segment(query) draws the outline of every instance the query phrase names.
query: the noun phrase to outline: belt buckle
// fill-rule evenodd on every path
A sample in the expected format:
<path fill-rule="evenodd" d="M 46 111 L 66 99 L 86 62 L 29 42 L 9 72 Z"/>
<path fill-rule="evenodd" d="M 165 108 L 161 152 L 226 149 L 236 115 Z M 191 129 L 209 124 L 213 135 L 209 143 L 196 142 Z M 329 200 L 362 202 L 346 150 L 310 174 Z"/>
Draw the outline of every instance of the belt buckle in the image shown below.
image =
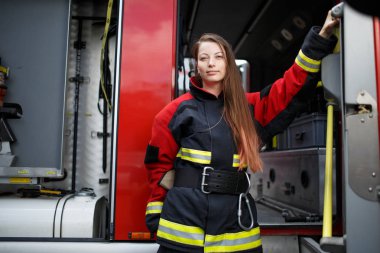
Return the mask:
<path fill-rule="evenodd" d="M 201 191 L 206 194 L 212 193 L 210 192 L 212 191 L 207 191 L 203 188 L 208 185 L 205 181 L 206 181 L 206 176 L 208 176 L 211 174 L 207 173 L 209 169 L 210 170 L 212 171 L 215 170 L 211 167 L 207 166 L 203 168 L 202 177 L 201 187 Z"/>

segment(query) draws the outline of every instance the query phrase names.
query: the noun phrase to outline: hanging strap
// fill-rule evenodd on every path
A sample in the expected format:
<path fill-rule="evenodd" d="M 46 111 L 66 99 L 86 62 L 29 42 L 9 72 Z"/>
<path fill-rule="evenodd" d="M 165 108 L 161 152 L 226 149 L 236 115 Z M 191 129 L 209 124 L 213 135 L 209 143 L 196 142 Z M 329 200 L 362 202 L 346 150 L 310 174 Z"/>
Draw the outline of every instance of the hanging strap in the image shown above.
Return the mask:
<path fill-rule="evenodd" d="M 110 109 L 112 106 L 110 103 L 105 87 L 105 82 L 104 77 L 103 68 L 105 53 L 105 49 L 108 33 L 111 20 L 113 1 L 114 0 L 109 0 L 107 10 L 107 14 L 105 27 L 104 32 L 102 39 L 101 58 L 100 67 L 101 83 L 101 87 L 103 94 L 104 98 L 106 101 Z"/>

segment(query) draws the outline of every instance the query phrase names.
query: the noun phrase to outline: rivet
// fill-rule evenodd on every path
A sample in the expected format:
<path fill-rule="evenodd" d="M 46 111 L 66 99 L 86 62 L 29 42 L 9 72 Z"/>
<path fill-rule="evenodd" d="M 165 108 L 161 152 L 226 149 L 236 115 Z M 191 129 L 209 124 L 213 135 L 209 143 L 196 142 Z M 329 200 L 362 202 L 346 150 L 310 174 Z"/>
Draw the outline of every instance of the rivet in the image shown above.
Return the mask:
<path fill-rule="evenodd" d="M 373 190 L 372 186 L 371 188 L 370 186 L 368 189 L 369 192 L 372 192 Z"/>

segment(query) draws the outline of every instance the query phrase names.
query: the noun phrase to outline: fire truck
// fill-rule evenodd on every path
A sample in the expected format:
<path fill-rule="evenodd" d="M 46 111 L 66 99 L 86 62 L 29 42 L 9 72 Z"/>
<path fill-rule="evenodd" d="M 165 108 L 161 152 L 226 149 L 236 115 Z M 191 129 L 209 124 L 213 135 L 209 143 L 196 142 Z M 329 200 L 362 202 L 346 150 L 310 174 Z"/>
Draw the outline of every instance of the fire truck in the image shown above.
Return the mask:
<path fill-rule="evenodd" d="M 314 94 L 290 125 L 262 146 L 263 171 L 250 175 L 252 195 L 256 200 L 264 252 L 320 253 L 324 252 L 371 253 L 380 251 L 380 168 L 379 164 L 380 30 L 379 14 L 370 2 L 321 0 L 317 1 L 293 0 L 75 0 L 0 0 L 0 252 L 118 252 L 145 253 L 156 252 L 155 234 L 149 232 L 145 225 L 145 212 L 149 191 L 144 161 L 146 148 L 150 138 L 153 118 L 169 102 L 188 91 L 193 68 L 190 51 L 194 41 L 206 32 L 221 34 L 233 47 L 246 92 L 260 91 L 280 77 L 292 65 L 306 34 L 313 25 L 322 25 L 329 9 L 342 20 L 335 34 L 339 39 L 334 52 L 322 59 L 321 80 Z"/>

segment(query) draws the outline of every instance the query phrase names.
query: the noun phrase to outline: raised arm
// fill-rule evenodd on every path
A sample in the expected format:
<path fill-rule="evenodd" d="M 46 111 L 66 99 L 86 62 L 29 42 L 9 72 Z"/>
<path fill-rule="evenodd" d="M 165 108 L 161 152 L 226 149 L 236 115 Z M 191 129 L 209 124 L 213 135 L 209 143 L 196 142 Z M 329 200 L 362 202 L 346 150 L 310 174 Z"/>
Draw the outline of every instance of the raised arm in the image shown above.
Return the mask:
<path fill-rule="evenodd" d="M 337 38 L 333 34 L 333 28 L 339 24 L 339 20 L 332 18 L 330 10 L 323 27 L 313 26 L 306 37 L 293 65 L 284 73 L 283 77 L 279 79 L 272 84 L 264 88 L 261 92 L 249 93 L 247 95 L 248 102 L 254 106 L 254 119 L 255 117 L 258 132 L 263 140 L 267 140 L 276 134 L 283 131 L 292 121 L 299 111 L 313 95 L 318 82 L 320 79 L 320 66 L 322 58 L 331 53 L 337 42 Z"/>

